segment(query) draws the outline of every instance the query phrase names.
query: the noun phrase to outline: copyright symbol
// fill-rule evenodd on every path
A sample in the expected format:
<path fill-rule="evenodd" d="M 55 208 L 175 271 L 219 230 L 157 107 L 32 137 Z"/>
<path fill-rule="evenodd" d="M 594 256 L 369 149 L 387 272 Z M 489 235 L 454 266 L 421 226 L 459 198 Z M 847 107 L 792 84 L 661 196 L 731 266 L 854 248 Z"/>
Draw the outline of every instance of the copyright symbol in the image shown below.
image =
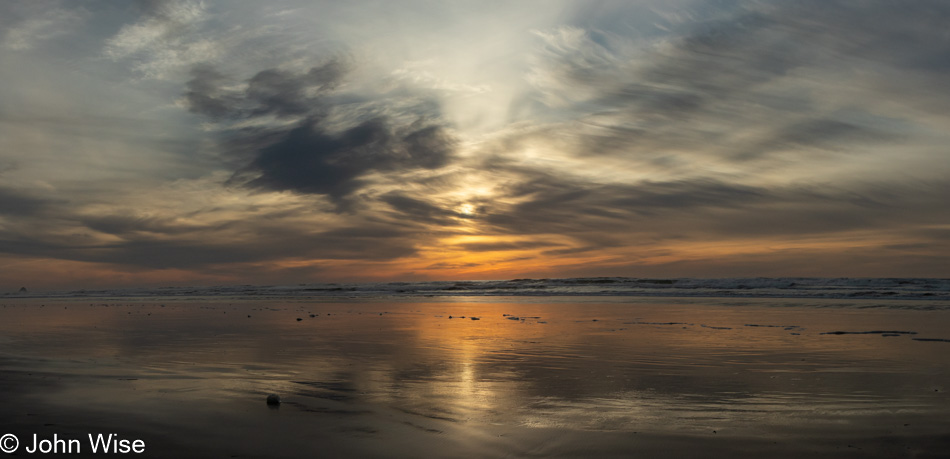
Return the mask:
<path fill-rule="evenodd" d="M 11 434 L 4 434 L 0 439 L 0 450 L 4 453 L 13 453 L 18 449 L 19 443 L 18 439 L 15 435 Z"/>

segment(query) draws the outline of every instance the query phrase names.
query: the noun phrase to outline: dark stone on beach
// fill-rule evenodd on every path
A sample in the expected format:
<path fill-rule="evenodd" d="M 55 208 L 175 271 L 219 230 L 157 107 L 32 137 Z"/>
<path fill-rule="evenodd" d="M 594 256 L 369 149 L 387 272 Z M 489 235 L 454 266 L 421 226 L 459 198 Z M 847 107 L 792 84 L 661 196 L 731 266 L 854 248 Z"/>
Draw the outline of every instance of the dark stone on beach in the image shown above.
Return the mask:
<path fill-rule="evenodd" d="M 298 322 L 304 320 L 302 318 L 298 318 L 296 319 Z"/>
<path fill-rule="evenodd" d="M 309 316 L 310 318 L 314 318 L 317 316 L 314 314 L 310 314 Z"/>
<path fill-rule="evenodd" d="M 478 317 L 470 317 L 471 320 L 480 320 L 480 318 Z"/>
<path fill-rule="evenodd" d="M 275 394 L 271 394 L 267 396 L 266 401 L 267 405 L 274 406 L 278 406 L 281 404 L 281 400 L 279 395 Z"/>

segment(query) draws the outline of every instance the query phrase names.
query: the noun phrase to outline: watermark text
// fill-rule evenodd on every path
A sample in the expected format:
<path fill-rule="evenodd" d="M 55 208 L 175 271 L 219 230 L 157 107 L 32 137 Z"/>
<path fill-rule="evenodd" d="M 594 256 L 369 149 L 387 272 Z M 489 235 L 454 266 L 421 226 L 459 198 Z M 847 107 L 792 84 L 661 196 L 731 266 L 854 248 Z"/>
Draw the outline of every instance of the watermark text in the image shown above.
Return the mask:
<path fill-rule="evenodd" d="M 11 454 L 21 450 L 28 454 L 80 454 L 84 453 L 101 454 L 140 454 L 146 452 L 145 440 L 124 438 L 115 433 L 103 434 L 87 434 L 85 439 L 69 438 L 63 438 L 54 433 L 51 437 L 45 438 L 35 434 L 27 438 L 22 443 L 16 435 L 8 433 L 0 437 L 0 452 Z"/>

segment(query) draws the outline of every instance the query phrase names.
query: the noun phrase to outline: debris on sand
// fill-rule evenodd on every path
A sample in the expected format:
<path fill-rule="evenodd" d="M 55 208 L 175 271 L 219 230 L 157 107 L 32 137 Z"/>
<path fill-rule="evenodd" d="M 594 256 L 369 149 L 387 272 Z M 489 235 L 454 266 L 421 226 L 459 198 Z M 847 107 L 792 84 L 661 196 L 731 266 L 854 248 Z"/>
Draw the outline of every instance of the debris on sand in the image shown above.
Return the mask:
<path fill-rule="evenodd" d="M 480 320 L 480 317 L 475 317 L 473 316 L 469 318 L 472 320 Z"/>
<path fill-rule="evenodd" d="M 296 320 L 299 322 L 303 320 L 303 319 L 298 317 Z"/>
<path fill-rule="evenodd" d="M 267 405 L 274 406 L 278 406 L 281 404 L 281 400 L 279 395 L 277 394 L 269 394 L 266 399 L 266 401 Z"/>

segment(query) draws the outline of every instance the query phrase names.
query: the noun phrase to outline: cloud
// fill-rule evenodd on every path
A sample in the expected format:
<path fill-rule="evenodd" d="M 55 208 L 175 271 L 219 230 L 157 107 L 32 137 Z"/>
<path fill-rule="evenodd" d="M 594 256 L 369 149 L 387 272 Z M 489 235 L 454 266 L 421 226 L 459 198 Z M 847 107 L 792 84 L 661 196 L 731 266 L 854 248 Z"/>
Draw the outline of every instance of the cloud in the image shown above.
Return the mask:
<path fill-rule="evenodd" d="M 184 95 L 189 111 L 206 116 L 214 120 L 235 117 L 240 111 L 241 94 L 225 89 L 229 82 L 226 77 L 209 64 L 198 64 L 191 71 L 192 79 L 186 83 L 187 90 Z"/>
<path fill-rule="evenodd" d="M 216 120 L 229 119 L 233 120 L 267 116 L 288 117 L 315 116 L 326 102 L 320 98 L 341 83 L 347 71 L 347 64 L 343 58 L 335 58 L 312 68 L 303 75 L 277 69 L 269 69 L 258 72 L 243 85 L 237 85 L 214 67 L 208 64 L 196 64 L 191 71 L 192 78 L 186 83 L 185 102 L 189 111 Z"/>
<path fill-rule="evenodd" d="M 216 58 L 219 53 L 219 45 L 214 41 L 203 37 L 198 31 L 198 26 L 208 18 L 207 8 L 203 2 L 183 0 L 179 1 L 169 0 L 148 2 L 140 22 L 123 26 L 114 36 L 107 40 L 103 52 L 105 56 L 115 61 L 135 59 L 134 70 L 146 78 L 163 79 L 168 78 L 173 72 L 198 62 L 205 62 Z"/>
<path fill-rule="evenodd" d="M 343 226 L 324 230 L 314 229 L 311 222 L 271 212 L 269 218 L 247 221 L 237 218 L 227 218 L 211 225 L 182 222 L 158 217 L 130 217 L 112 214 L 94 216 L 62 215 L 57 227 L 30 231 L 30 227 L 35 221 L 0 228 L 0 252 L 31 257 L 42 257 L 152 269 L 177 269 L 216 268 L 222 265 L 303 260 L 389 260 L 413 255 L 416 251 L 411 229 L 404 225 L 363 220 L 358 226 Z M 34 201 L 0 195 L 0 212 L 17 217 L 37 215 Z M 80 232 L 69 235 L 60 234 L 63 227 Z M 103 232 L 107 237 L 95 236 Z M 359 224 L 355 219 L 349 224 Z"/>
<path fill-rule="evenodd" d="M 189 111 L 216 120 L 260 121 L 255 129 L 233 129 L 228 132 L 225 146 L 237 143 L 254 146 L 253 151 L 240 153 L 251 156 L 250 161 L 232 177 L 230 183 L 264 190 L 293 192 L 326 196 L 341 209 L 348 208 L 347 198 L 370 183 L 369 175 L 373 173 L 401 174 L 418 170 L 435 170 L 448 164 L 452 159 L 457 140 L 445 124 L 426 112 L 418 113 L 414 120 L 405 119 L 412 110 L 394 115 L 385 99 L 355 109 L 334 91 L 344 80 L 348 66 L 342 59 L 336 57 L 299 74 L 277 69 L 262 70 L 248 80 L 241 90 L 226 86 L 230 80 L 207 64 L 196 67 L 184 95 Z M 266 120 L 290 118 L 290 124 Z"/>
<path fill-rule="evenodd" d="M 397 191 L 393 191 L 380 196 L 378 199 L 392 208 L 400 218 L 407 218 L 413 221 L 439 225 L 449 226 L 453 223 L 452 218 L 465 218 L 465 215 L 445 207 L 433 204 L 425 200 L 412 197 Z"/>
<path fill-rule="evenodd" d="M 19 51 L 29 50 L 46 41 L 54 39 L 73 32 L 86 20 L 89 13 L 80 8 L 71 10 L 62 9 L 56 3 L 40 2 L 34 4 L 24 8 L 29 11 L 22 12 L 26 17 L 7 28 L 2 40 L 2 45 L 10 50 Z"/>
<path fill-rule="evenodd" d="M 459 244 L 457 248 L 470 252 L 515 251 L 557 246 L 561 245 L 545 241 L 514 241 L 512 242 L 495 242 L 473 243 Z"/>
<path fill-rule="evenodd" d="M 297 229 L 285 230 L 257 228 L 258 237 L 254 244 L 248 244 L 244 241 L 225 241 L 213 243 L 200 239 L 196 240 L 182 239 L 169 241 L 154 239 L 139 239 L 113 244 L 64 249 L 65 258 L 78 260 L 120 264 L 159 269 L 206 267 L 225 264 L 285 260 L 386 260 L 415 254 L 414 246 L 405 243 L 405 233 L 394 228 L 378 227 L 345 228 L 311 233 Z"/>
<path fill-rule="evenodd" d="M 942 220 L 928 212 L 948 189 L 947 181 L 922 182 L 910 185 L 898 181 L 857 183 L 848 185 L 807 181 L 786 184 L 750 185 L 726 182 L 707 177 L 662 181 L 645 181 L 627 184 L 611 183 L 593 183 L 582 177 L 530 168 L 500 167 L 494 180 L 510 184 L 500 190 L 493 203 L 479 218 L 479 222 L 490 227 L 497 234 L 541 237 L 555 234 L 566 237 L 585 250 L 634 245 L 664 240 L 770 238 L 775 240 L 828 235 L 849 231 L 910 231 Z"/>
<path fill-rule="evenodd" d="M 249 80 L 246 95 L 249 100 L 257 103 L 257 108 L 253 115 L 273 114 L 279 116 L 293 116 L 305 114 L 312 110 L 314 102 L 310 93 L 318 94 L 334 88 L 339 83 L 346 72 L 346 64 L 339 59 L 335 59 L 321 65 L 312 68 L 306 74 L 298 76 L 274 69 L 261 71 Z"/>
<path fill-rule="evenodd" d="M 206 8 L 202 3 L 190 1 L 156 1 L 148 4 L 143 18 L 140 22 L 122 27 L 114 37 L 110 38 L 107 42 L 105 50 L 106 55 L 115 59 L 128 57 L 135 54 L 182 46 L 180 34 L 190 26 L 203 20 L 206 14 Z"/>
<path fill-rule="evenodd" d="M 207 232 L 224 229 L 227 224 L 213 226 L 177 223 L 172 219 L 150 216 L 110 215 L 79 216 L 77 221 L 87 228 L 99 232 L 125 238 L 151 235 L 168 236 L 200 232 Z"/>
<path fill-rule="evenodd" d="M 333 134 L 325 132 L 311 122 L 306 122 L 287 133 L 283 139 L 261 150 L 259 155 L 242 173 L 254 172 L 260 174 L 245 184 L 250 187 L 281 191 L 286 190 L 304 193 L 325 195 L 338 204 L 366 184 L 364 177 L 371 172 L 404 172 L 416 169 L 435 169 L 448 164 L 454 141 L 442 126 L 411 125 L 399 128 L 393 128 L 387 118 L 373 118 L 341 132 Z"/>
<path fill-rule="evenodd" d="M 48 199 L 31 196 L 12 189 L 0 188 L 0 217 L 5 216 L 10 216 L 19 217 L 35 215 L 41 213 L 50 207 L 55 201 Z"/>
<path fill-rule="evenodd" d="M 950 91 L 945 2 L 747 1 L 573 2 L 517 5 L 501 10 L 452 3 L 422 10 L 411 5 L 381 10 L 361 3 L 277 5 L 180 0 L 105 7 L 80 25 L 58 4 L 2 6 L 0 51 L 12 64 L 3 68 L 0 173 L 0 250 L 20 259 L 69 260 L 70 266 L 105 265 L 114 272 L 178 271 L 253 278 L 255 269 L 275 273 L 376 273 L 428 276 L 568 275 L 649 266 L 707 275 L 725 262 L 752 268 L 789 259 L 797 270 L 812 256 L 827 248 L 829 262 L 860 258 L 847 250 L 880 248 L 881 256 L 946 252 L 946 216 L 939 211 L 947 194 L 946 127 Z M 61 39 L 79 29 L 87 35 Z"/>
<path fill-rule="evenodd" d="M 805 5 L 776 2 L 738 2 L 733 6 L 705 11 L 682 15 L 707 19 L 689 21 L 676 27 L 677 35 L 638 41 L 611 31 L 565 27 L 538 33 L 542 43 L 530 77 L 536 88 L 535 98 L 550 112 L 601 127 L 596 133 L 573 124 L 559 128 L 564 136 L 575 136 L 577 154 L 654 155 L 666 152 L 720 162 L 771 159 L 772 154 L 800 147 L 830 153 L 860 149 L 882 140 L 892 140 L 902 133 L 889 130 L 906 128 L 876 110 L 882 94 L 899 95 L 906 103 L 923 104 L 923 88 L 945 104 L 944 92 L 935 90 L 947 83 L 932 80 L 946 64 L 948 41 L 936 18 L 950 18 L 947 7 L 940 2 L 924 2 L 899 6 L 889 2 L 871 2 L 858 7 L 848 2 L 822 2 Z"/>

